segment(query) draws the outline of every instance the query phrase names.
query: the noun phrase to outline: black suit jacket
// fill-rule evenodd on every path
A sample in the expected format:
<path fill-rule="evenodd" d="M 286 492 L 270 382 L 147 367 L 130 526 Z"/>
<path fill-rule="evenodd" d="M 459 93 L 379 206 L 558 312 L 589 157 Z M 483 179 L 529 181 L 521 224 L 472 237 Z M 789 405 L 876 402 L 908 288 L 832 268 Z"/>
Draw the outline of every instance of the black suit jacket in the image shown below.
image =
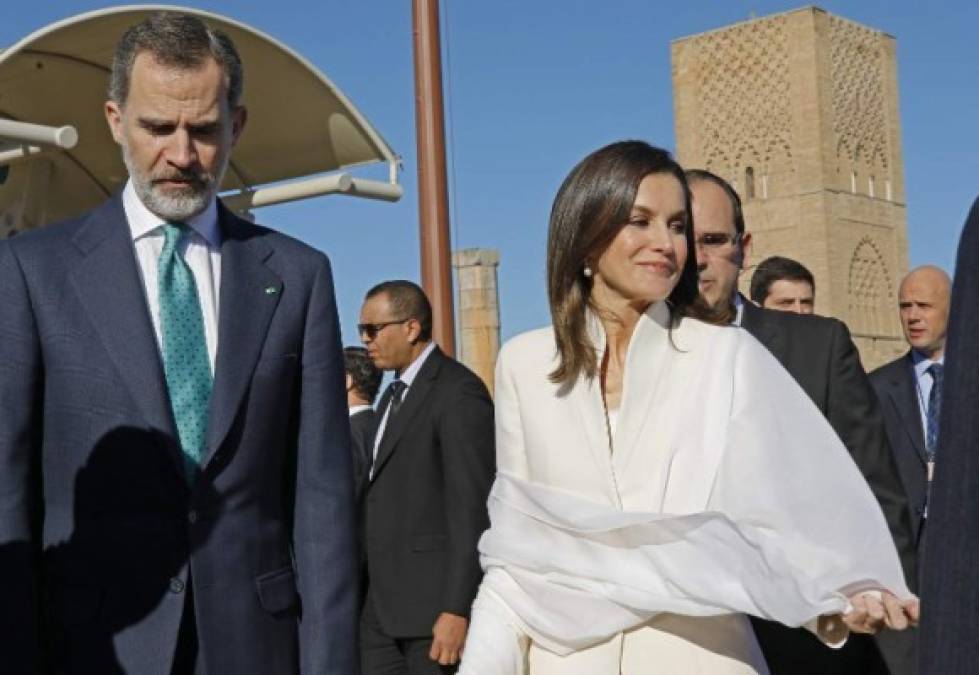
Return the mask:
<path fill-rule="evenodd" d="M 880 401 L 890 445 L 908 498 L 911 514 L 909 537 L 914 542 L 920 542 L 927 491 L 927 458 L 917 389 L 911 352 L 877 369 L 869 375 Z M 912 590 L 918 592 L 918 578 L 909 578 L 908 583 Z"/>
<path fill-rule="evenodd" d="M 198 479 L 188 486 L 157 344 L 121 200 L 118 195 L 88 215 L 0 242 L 0 604 L 4 673 L 37 673 L 39 651 L 55 672 L 169 675 L 190 581 L 201 657 L 209 673 L 288 675 L 298 672 L 348 675 L 359 671 L 356 649 L 357 599 L 352 485 L 343 362 L 330 268 L 323 253 L 218 209 L 222 234 L 219 336 L 206 447 Z"/>
<path fill-rule="evenodd" d="M 350 415 L 351 445 L 355 493 L 358 504 L 368 484 L 368 476 L 370 463 L 377 430 L 380 418 L 372 407 Z"/>
<path fill-rule="evenodd" d="M 880 504 L 901 557 L 905 574 L 910 580 L 914 573 L 914 549 L 911 537 L 907 501 L 888 443 L 877 398 L 859 359 L 858 353 L 845 325 L 837 319 L 765 310 L 745 300 L 742 326 L 772 352 L 822 412 L 847 448 Z M 756 632 L 773 674 L 882 673 L 883 665 L 871 640 L 864 636 L 852 635 L 843 650 L 829 650 L 806 631 L 755 620 Z"/>
<path fill-rule="evenodd" d="M 976 672 L 979 661 L 979 570 L 979 407 L 979 249 L 979 203 L 978 199 L 972 207 L 959 244 L 946 347 L 940 433 L 928 520 L 927 543 L 923 551 L 921 673 L 929 675 L 964 675 Z"/>
<path fill-rule="evenodd" d="M 383 629 L 393 637 L 430 637 L 435 619 L 444 611 L 468 617 L 482 574 L 478 560 L 477 541 L 488 525 L 487 498 L 495 473 L 493 405 L 483 382 L 463 365 L 445 355 L 436 347 L 423 364 L 407 392 L 398 412 L 383 431 L 366 500 L 366 543 L 370 596 Z M 387 391 L 377 408 L 382 416 L 389 396 Z"/>

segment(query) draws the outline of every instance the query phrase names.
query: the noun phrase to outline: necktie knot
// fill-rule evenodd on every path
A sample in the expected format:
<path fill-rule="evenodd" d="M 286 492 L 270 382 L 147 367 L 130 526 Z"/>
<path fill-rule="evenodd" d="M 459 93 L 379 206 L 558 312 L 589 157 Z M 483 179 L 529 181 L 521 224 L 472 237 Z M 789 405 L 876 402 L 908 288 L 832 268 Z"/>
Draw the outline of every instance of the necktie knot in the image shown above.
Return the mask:
<path fill-rule="evenodd" d="M 389 405 L 389 416 L 394 415 L 397 411 L 401 404 L 404 393 L 408 386 L 400 379 L 395 379 L 390 384 L 388 388 L 391 394 Z"/>
<path fill-rule="evenodd" d="M 940 387 L 943 381 L 943 374 L 944 366 L 940 363 L 934 363 L 929 366 L 928 371 L 932 376 L 934 385 Z"/>

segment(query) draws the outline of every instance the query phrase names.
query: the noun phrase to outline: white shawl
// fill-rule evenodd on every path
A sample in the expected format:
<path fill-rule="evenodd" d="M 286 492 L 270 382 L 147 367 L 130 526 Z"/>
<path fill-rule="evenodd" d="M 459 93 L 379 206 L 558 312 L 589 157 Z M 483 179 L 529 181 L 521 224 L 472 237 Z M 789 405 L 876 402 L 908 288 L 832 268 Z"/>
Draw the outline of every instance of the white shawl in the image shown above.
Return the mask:
<path fill-rule="evenodd" d="M 481 560 L 486 573 L 475 607 L 460 674 L 509 675 L 517 672 L 527 638 L 556 653 L 566 654 L 598 643 L 664 612 L 700 617 L 742 612 L 798 627 L 821 615 L 843 612 L 849 595 L 867 589 L 888 589 L 900 598 L 910 597 L 882 512 L 843 445 L 818 410 L 772 356 L 745 331 L 685 320 L 674 332 L 685 358 L 696 358 L 696 376 L 680 391 L 671 437 L 662 513 L 627 511 L 548 485 L 529 481 L 501 469 L 488 501 L 492 525 L 480 541 Z M 504 349 L 498 367 L 499 396 L 530 396 L 519 380 L 528 377 L 524 358 Z M 652 310 L 637 328 L 630 351 L 640 342 L 663 339 L 663 326 Z M 525 447 L 525 454 L 558 452 L 571 457 L 569 441 L 590 442 L 581 434 L 554 434 L 561 447 Z M 525 340 L 509 351 L 538 349 Z M 513 402 L 497 400 L 505 412 Z"/>

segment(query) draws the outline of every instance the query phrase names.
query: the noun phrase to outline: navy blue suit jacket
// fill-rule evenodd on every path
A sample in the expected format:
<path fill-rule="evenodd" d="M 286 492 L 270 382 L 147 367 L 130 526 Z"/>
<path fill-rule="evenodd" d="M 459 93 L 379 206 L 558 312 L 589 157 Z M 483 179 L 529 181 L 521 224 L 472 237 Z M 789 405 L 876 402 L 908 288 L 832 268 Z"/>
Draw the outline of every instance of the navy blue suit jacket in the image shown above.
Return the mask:
<path fill-rule="evenodd" d="M 118 195 L 88 215 L 0 242 L 0 595 L 4 672 L 85 672 L 169 675 L 190 580 L 201 656 L 209 673 L 270 675 L 301 672 L 346 675 L 358 672 L 356 648 L 357 593 L 355 528 L 343 362 L 330 265 L 324 255 L 281 234 L 250 224 L 219 208 L 222 234 L 219 336 L 207 442 L 200 479 L 187 486 L 159 353 L 121 201 Z"/>
<path fill-rule="evenodd" d="M 910 540 L 917 543 L 921 540 L 927 488 L 927 458 L 912 357 L 910 353 L 880 367 L 869 375 L 880 400 L 890 445 L 908 498 L 911 515 Z M 917 578 L 908 578 L 908 584 L 913 592 L 918 592 Z"/>
<path fill-rule="evenodd" d="M 979 565 L 979 403 L 979 245 L 979 203 L 978 199 L 972 207 L 959 243 L 947 338 L 940 429 L 928 519 L 928 534 L 923 550 L 921 652 L 921 675 L 963 675 L 975 673 L 979 662 Z"/>

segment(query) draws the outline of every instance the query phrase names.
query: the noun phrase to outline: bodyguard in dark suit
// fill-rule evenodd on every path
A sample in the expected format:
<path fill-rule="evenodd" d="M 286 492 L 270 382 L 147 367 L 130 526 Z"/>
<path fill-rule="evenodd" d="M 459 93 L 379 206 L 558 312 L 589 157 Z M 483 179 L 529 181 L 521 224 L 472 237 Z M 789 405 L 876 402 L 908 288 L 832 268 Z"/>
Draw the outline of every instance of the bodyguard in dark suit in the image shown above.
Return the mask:
<path fill-rule="evenodd" d="M 364 347 L 345 347 L 344 352 L 344 367 L 346 375 L 346 387 L 351 433 L 351 447 L 356 501 L 360 504 L 361 498 L 368 484 L 368 475 L 377 428 L 380 420 L 372 406 L 379 390 L 383 374 L 373 363 Z"/>
<path fill-rule="evenodd" d="M 890 443 L 911 507 L 911 539 L 920 546 L 924 533 L 929 476 L 929 463 L 935 462 L 938 439 L 938 416 L 940 412 L 945 346 L 951 288 L 951 281 L 943 270 L 932 266 L 922 266 L 910 272 L 901 283 L 898 297 L 902 329 L 911 348 L 907 354 L 875 370 L 870 377 L 880 399 Z M 912 590 L 917 591 L 917 578 L 907 580 Z"/>
<path fill-rule="evenodd" d="M 925 528 L 930 476 L 938 440 L 938 417 L 941 406 L 942 380 L 944 376 L 944 353 L 951 281 L 945 272 L 934 266 L 924 266 L 911 271 L 900 284 L 898 300 L 903 331 L 911 349 L 907 354 L 875 370 L 870 377 L 880 401 L 889 441 L 910 505 L 909 539 L 916 544 L 915 574 L 907 576 L 909 588 L 917 594 L 921 552 L 924 548 Z M 917 629 L 901 633 L 886 633 L 877 637 L 894 675 L 912 675 L 917 672 Z"/>
<path fill-rule="evenodd" d="M 734 305 L 736 322 L 767 347 L 815 403 L 842 440 L 879 501 L 908 575 L 913 569 L 913 546 L 910 540 L 907 501 L 888 445 L 876 396 L 861 365 L 858 353 L 844 324 L 835 319 L 762 309 L 745 300 L 737 291 L 737 282 L 750 246 L 750 235 L 745 231 L 739 196 L 723 179 L 702 170 L 689 171 L 701 291 L 708 303 L 720 309 Z M 851 635 L 842 650 L 830 650 L 806 631 L 753 619 L 753 625 L 773 675 L 824 675 L 838 673 L 868 674 L 888 672 L 875 644 L 869 636 Z"/>
<path fill-rule="evenodd" d="M 927 544 L 923 552 L 922 599 L 924 610 L 921 632 L 921 674 L 926 675 L 965 675 L 975 673 L 979 659 L 979 586 L 976 579 L 979 568 L 979 410 L 979 299 L 979 203 L 978 199 L 972 207 L 959 243 L 945 356 L 947 375 L 943 387 L 939 441 L 928 515 Z"/>
<path fill-rule="evenodd" d="M 377 407 L 382 419 L 374 447 L 370 486 L 366 501 L 368 592 L 362 619 L 361 642 L 364 675 L 395 673 L 453 673 L 466 635 L 470 608 L 482 576 L 476 547 L 480 534 L 488 527 L 487 498 L 495 472 L 493 406 L 483 382 L 463 365 L 446 356 L 431 340 L 432 311 L 424 292 L 412 282 L 391 280 L 369 290 L 360 314 L 359 332 L 375 365 L 396 375 Z"/>
<path fill-rule="evenodd" d="M 230 152 L 244 125 L 240 61 L 230 40 L 191 17 L 163 13 L 130 28 L 118 46 L 106 114 L 131 176 L 124 191 L 83 217 L 0 243 L 0 478 L 1 624 L 19 624 L 21 633 L 3 639 L 3 673 L 226 674 L 357 673 L 355 544 L 348 426 L 343 398 L 342 357 L 330 267 L 325 256 L 289 238 L 235 217 L 214 199 Z"/>

